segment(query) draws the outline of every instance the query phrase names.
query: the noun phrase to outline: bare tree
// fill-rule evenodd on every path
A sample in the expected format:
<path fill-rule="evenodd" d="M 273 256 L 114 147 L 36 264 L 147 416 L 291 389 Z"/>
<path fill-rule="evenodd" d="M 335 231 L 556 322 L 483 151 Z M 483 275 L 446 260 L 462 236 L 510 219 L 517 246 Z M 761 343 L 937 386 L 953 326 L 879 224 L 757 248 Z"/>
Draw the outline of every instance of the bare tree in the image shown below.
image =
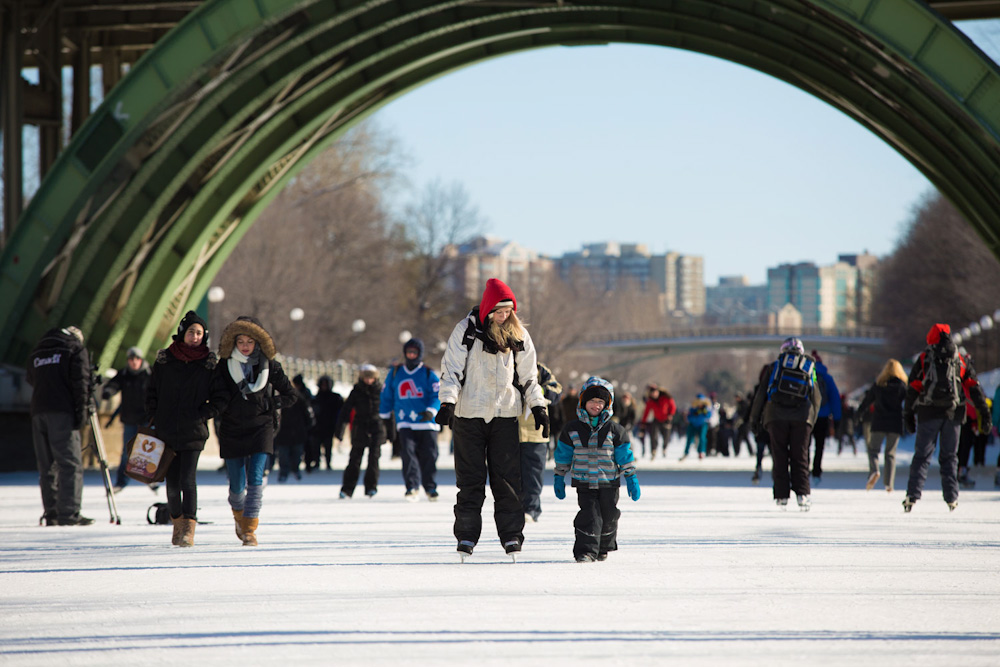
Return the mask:
<path fill-rule="evenodd" d="M 385 202 L 387 193 L 397 182 L 398 151 L 392 140 L 363 124 L 308 165 L 276 198 L 230 256 L 216 280 L 228 293 L 222 309 L 227 320 L 244 313 L 258 316 L 277 339 L 280 350 L 314 358 L 336 358 L 349 350 L 353 356 L 381 361 L 391 351 L 396 333 L 387 324 L 393 305 L 394 280 L 388 269 L 404 255 L 406 245 L 394 234 Z M 303 308 L 306 318 L 295 324 L 288 317 L 293 307 Z M 351 323 L 359 318 L 367 322 L 362 336 L 352 331 Z M 299 349 L 291 350 L 296 339 Z"/>
<path fill-rule="evenodd" d="M 907 230 L 894 252 L 880 264 L 873 300 L 873 324 L 886 327 L 890 343 L 889 355 L 904 358 L 920 350 L 925 345 L 924 336 L 934 322 L 950 323 L 956 330 L 992 311 L 1000 305 L 1000 264 L 953 205 L 937 193 L 931 193 L 919 203 Z"/>
<path fill-rule="evenodd" d="M 480 234 L 485 225 L 485 221 L 461 184 L 444 185 L 439 181 L 433 181 L 426 186 L 416 201 L 405 207 L 399 229 L 401 238 L 406 243 L 404 262 L 396 267 L 397 276 L 402 279 L 396 281 L 401 323 L 405 323 L 412 331 L 428 336 L 446 337 L 444 330 L 454 323 L 455 318 L 465 313 L 461 297 L 454 290 L 455 264 L 444 248 L 458 245 Z"/>

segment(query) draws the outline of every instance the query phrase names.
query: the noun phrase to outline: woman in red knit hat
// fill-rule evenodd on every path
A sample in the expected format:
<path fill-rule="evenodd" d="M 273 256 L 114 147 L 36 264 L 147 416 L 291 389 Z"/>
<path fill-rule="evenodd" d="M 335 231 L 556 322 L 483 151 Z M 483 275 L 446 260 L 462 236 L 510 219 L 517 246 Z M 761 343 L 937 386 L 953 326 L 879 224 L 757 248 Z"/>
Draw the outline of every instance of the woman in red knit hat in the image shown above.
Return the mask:
<path fill-rule="evenodd" d="M 516 299 L 512 290 L 500 280 L 493 278 L 487 281 L 481 302 L 453 330 L 443 357 L 439 397 L 442 404 L 435 421 L 453 429 L 457 492 L 454 532 L 462 559 L 471 554 L 481 535 L 485 488 L 488 478 L 494 501 L 494 514 L 499 538 L 506 552 L 514 558 L 523 541 L 524 516 L 519 497 L 521 489 L 518 416 L 530 409 L 538 426 L 548 436 L 548 420 L 545 397 L 537 381 L 536 353 L 531 338 L 516 314 Z"/>

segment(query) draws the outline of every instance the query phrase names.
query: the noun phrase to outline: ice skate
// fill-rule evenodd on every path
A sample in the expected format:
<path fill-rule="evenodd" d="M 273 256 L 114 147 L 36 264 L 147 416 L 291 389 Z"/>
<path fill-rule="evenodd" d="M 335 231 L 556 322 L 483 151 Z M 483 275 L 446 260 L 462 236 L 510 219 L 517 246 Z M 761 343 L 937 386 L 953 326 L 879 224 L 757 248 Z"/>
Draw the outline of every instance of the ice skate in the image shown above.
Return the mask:
<path fill-rule="evenodd" d="M 775 498 L 775 502 L 779 509 L 783 511 L 787 510 L 788 498 Z"/>
<path fill-rule="evenodd" d="M 811 506 L 811 499 L 809 495 L 797 494 L 797 501 L 800 511 L 806 512 L 810 510 Z"/>
<path fill-rule="evenodd" d="M 467 558 L 472 555 L 475 545 L 472 541 L 464 540 L 458 543 L 457 549 L 460 558 L 460 562 L 464 563 Z"/>
<path fill-rule="evenodd" d="M 411 489 L 406 491 L 405 495 L 405 499 L 409 502 L 419 502 L 419 490 L 415 489 Z"/>
<path fill-rule="evenodd" d="M 994 480 L 994 484 L 995 488 L 1000 488 L 1000 471 L 998 471 L 996 475 Z"/>
<path fill-rule="evenodd" d="M 954 511 L 957 507 L 957 500 L 952 502 L 947 502 L 947 505 L 949 509 L 949 511 Z"/>
<path fill-rule="evenodd" d="M 916 501 L 916 499 L 906 496 L 902 502 L 902 505 L 905 513 L 910 513 Z"/>
<path fill-rule="evenodd" d="M 587 554 L 582 554 L 575 556 L 576 562 L 581 563 L 586 563 L 595 562 L 595 557 L 589 553 L 585 553 Z"/>
<path fill-rule="evenodd" d="M 755 471 L 754 475 L 753 475 L 751 480 L 752 484 L 757 485 L 759 485 L 761 477 L 761 472 L 759 471 Z"/>
<path fill-rule="evenodd" d="M 509 540 L 503 544 L 506 553 L 510 556 L 513 562 L 517 563 L 517 558 L 521 550 L 521 545 L 519 541 L 515 539 L 513 540 Z"/>

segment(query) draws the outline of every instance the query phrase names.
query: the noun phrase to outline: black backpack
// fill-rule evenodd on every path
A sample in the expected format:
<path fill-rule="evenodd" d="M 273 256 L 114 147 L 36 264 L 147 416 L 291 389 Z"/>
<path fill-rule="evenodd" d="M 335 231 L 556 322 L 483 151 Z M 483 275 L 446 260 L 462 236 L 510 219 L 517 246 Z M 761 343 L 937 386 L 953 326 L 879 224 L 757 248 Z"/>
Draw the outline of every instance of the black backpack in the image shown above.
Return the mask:
<path fill-rule="evenodd" d="M 940 344 L 928 347 L 921 356 L 921 362 L 923 366 L 922 387 L 914 405 L 932 407 L 950 412 L 954 411 L 963 401 L 962 377 L 964 372 L 964 361 L 953 347 L 950 352 Z"/>
<path fill-rule="evenodd" d="M 149 524 L 154 524 L 167 525 L 171 524 L 171 520 L 167 503 L 155 503 L 147 509 L 147 520 Z"/>
<path fill-rule="evenodd" d="M 780 355 L 777 361 L 773 364 L 767 390 L 768 400 L 785 407 L 796 408 L 809 401 L 809 392 L 815 381 L 814 363 L 812 359 L 800 354 L 785 353 Z"/>

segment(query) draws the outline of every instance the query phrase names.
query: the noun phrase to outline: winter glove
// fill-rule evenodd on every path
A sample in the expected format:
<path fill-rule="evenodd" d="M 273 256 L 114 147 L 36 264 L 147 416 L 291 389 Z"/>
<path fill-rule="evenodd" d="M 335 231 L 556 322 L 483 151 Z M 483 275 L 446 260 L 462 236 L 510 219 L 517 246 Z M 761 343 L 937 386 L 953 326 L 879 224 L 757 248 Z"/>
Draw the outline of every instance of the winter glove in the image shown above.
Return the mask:
<path fill-rule="evenodd" d="M 915 433 L 916 429 L 916 420 L 914 412 L 904 412 L 904 427 L 907 433 Z"/>
<path fill-rule="evenodd" d="M 564 476 L 556 475 L 553 480 L 553 485 L 556 497 L 559 499 L 565 499 L 566 495 L 565 480 Z"/>
<path fill-rule="evenodd" d="M 981 413 L 982 414 L 982 418 L 981 433 L 989 434 L 992 430 L 993 426 L 990 412 L 984 409 Z"/>
<path fill-rule="evenodd" d="M 530 409 L 535 419 L 535 430 L 542 429 L 542 437 L 548 440 L 549 434 L 549 420 L 545 406 L 536 406 Z"/>
<path fill-rule="evenodd" d="M 434 413 L 430 410 L 425 410 L 420 414 L 420 418 L 422 422 L 430 422 L 434 420 Z"/>
<path fill-rule="evenodd" d="M 396 428 L 393 419 L 389 418 L 390 419 L 384 419 L 383 422 L 385 427 L 386 437 L 386 442 L 391 443 L 395 441 L 396 437 Z"/>
<path fill-rule="evenodd" d="M 637 435 L 639 439 L 640 440 L 644 439 L 646 435 L 646 429 L 644 425 L 639 425 L 637 429 Z"/>
<path fill-rule="evenodd" d="M 434 421 L 441 426 L 450 426 L 454 416 L 454 404 L 450 403 L 442 403 L 440 409 L 435 417 Z"/>
<path fill-rule="evenodd" d="M 640 487 L 637 478 L 634 474 L 625 476 L 628 495 L 633 501 L 638 501 L 640 497 Z"/>

